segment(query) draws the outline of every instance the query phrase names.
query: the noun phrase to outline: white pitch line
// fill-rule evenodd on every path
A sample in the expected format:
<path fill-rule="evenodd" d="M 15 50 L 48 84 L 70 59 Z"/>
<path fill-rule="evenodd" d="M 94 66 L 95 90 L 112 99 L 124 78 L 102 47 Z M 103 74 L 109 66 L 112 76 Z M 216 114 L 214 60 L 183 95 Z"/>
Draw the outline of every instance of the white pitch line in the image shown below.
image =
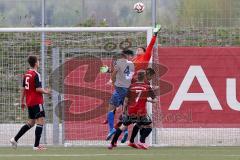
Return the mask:
<path fill-rule="evenodd" d="M 152 156 L 156 154 L 72 154 L 74 155 L 66 154 L 43 154 L 39 155 L 35 154 L 37 155 L 29 154 L 0 154 L 0 157 L 88 157 L 105 156 L 140 156 L 138 155 L 143 156 Z M 166 155 L 168 154 L 163 154 Z"/>
<path fill-rule="evenodd" d="M 171 157 L 175 155 L 170 154 L 166 154 L 162 153 L 164 154 L 72 154 L 74 155 L 66 154 L 35 154 L 37 155 L 33 154 L 0 154 L 0 157 L 89 157 L 106 156 L 169 156 Z M 228 154 L 224 155 L 214 154 L 199 154 L 201 155 L 196 155 L 194 156 L 207 157 L 240 157 L 240 154 Z"/>

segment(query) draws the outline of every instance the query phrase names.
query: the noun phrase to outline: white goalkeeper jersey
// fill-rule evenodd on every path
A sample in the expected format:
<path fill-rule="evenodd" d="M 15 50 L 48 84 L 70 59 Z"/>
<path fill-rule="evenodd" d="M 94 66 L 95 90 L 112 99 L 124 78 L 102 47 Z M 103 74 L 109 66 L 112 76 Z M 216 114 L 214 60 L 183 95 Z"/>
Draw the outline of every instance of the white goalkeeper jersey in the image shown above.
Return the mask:
<path fill-rule="evenodd" d="M 131 83 L 132 78 L 134 74 L 134 65 L 132 61 L 128 61 L 127 59 L 121 58 L 116 61 L 116 65 L 114 67 L 117 72 L 116 76 L 116 80 L 114 85 L 118 87 L 120 87 L 129 88 L 129 87 Z"/>

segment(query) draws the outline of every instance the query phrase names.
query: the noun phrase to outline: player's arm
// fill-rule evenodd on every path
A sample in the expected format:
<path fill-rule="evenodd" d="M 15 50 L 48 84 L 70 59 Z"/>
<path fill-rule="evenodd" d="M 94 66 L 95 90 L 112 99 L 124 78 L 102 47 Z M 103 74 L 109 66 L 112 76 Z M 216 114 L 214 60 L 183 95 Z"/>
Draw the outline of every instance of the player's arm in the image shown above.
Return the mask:
<path fill-rule="evenodd" d="M 26 105 L 25 102 L 25 77 L 23 80 L 22 86 L 20 90 L 20 104 L 23 111 Z"/>
<path fill-rule="evenodd" d="M 154 34 L 149 44 L 146 49 L 146 51 L 144 55 L 144 59 L 145 61 L 149 61 L 151 57 L 152 50 L 156 41 L 158 32 L 160 31 L 161 27 L 159 24 L 155 29 L 154 27 Z"/>
<path fill-rule="evenodd" d="M 155 94 L 151 87 L 149 87 L 148 97 L 150 98 L 147 98 L 147 101 L 151 103 L 157 103 L 157 99 Z"/>
<path fill-rule="evenodd" d="M 25 88 L 22 87 L 20 90 L 20 102 L 21 104 L 25 104 L 25 100 L 24 102 L 25 98 Z"/>
<path fill-rule="evenodd" d="M 22 110 L 23 112 L 25 107 L 26 106 L 25 99 L 25 89 L 23 86 L 20 91 L 20 103 Z"/>
<path fill-rule="evenodd" d="M 21 90 L 20 88 L 20 103 L 22 104 L 26 104 L 24 103 L 25 93 L 25 78 L 23 78 Z"/>
<path fill-rule="evenodd" d="M 156 41 L 157 36 L 155 35 L 153 35 L 153 36 L 150 43 L 149 44 L 146 49 L 146 51 L 144 55 L 144 59 L 145 61 L 149 61 L 151 57 L 152 53 L 152 50 Z"/>
<path fill-rule="evenodd" d="M 38 75 L 36 75 L 35 78 L 35 87 L 37 92 L 44 94 L 50 94 L 51 93 L 50 89 L 46 88 L 47 89 L 42 88 L 42 85 L 39 79 Z"/>
<path fill-rule="evenodd" d="M 118 67 L 119 63 L 116 62 L 116 65 L 115 65 L 111 75 L 111 79 L 113 84 L 114 84 L 116 80 L 116 76 L 119 69 L 119 65 Z"/>
<path fill-rule="evenodd" d="M 49 90 L 51 89 L 45 88 L 46 89 L 42 88 L 36 88 L 36 91 L 41 93 L 44 94 L 50 94 L 51 91 Z"/>
<path fill-rule="evenodd" d="M 156 98 L 152 99 L 147 98 L 149 99 L 147 101 L 151 103 L 157 103 L 157 99 Z"/>
<path fill-rule="evenodd" d="M 117 59 L 120 57 L 118 55 L 114 55 L 112 58 L 111 68 L 108 69 L 108 73 L 112 73 L 116 64 L 117 64 Z"/>
<path fill-rule="evenodd" d="M 117 71 L 114 69 L 111 75 L 111 79 L 113 84 L 115 83 L 116 79 L 116 77 Z"/>

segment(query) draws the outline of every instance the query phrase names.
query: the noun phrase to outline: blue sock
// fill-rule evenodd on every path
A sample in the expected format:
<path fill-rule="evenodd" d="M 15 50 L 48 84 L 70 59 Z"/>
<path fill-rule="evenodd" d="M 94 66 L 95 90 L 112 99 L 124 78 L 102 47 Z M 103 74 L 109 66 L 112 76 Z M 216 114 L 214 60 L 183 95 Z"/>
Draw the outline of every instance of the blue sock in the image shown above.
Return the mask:
<path fill-rule="evenodd" d="M 107 119 L 108 119 L 109 131 L 111 131 L 114 127 L 114 115 L 113 111 L 109 111 L 111 112 L 108 112 Z"/>
<path fill-rule="evenodd" d="M 124 134 L 128 133 L 128 129 L 127 127 L 124 131 Z"/>

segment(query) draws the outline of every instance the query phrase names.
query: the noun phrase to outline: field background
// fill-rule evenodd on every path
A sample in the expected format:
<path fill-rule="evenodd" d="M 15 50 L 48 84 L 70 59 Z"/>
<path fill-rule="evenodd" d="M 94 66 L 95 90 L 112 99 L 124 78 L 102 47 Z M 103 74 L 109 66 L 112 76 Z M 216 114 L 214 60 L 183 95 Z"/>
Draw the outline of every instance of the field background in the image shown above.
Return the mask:
<path fill-rule="evenodd" d="M 130 148 L 124 147 L 118 148 L 113 150 L 109 150 L 106 148 L 92 148 L 94 147 L 88 148 L 74 148 L 76 147 L 70 148 L 66 148 L 56 147 L 54 148 L 50 148 L 46 151 L 42 152 L 35 152 L 28 148 L 21 148 L 14 150 L 7 148 L 1 148 L 0 155 L 1 159 L 6 160 L 37 160 L 41 159 L 50 160 L 66 160 L 64 159 L 73 160 L 90 160 L 94 159 L 101 160 L 113 160 L 111 159 L 120 160 L 126 160 L 130 159 L 143 160 L 240 160 L 239 147 L 208 147 L 204 148 L 194 147 L 184 147 L 178 148 L 174 147 L 166 148 L 152 148 L 148 150 L 138 150 Z"/>

